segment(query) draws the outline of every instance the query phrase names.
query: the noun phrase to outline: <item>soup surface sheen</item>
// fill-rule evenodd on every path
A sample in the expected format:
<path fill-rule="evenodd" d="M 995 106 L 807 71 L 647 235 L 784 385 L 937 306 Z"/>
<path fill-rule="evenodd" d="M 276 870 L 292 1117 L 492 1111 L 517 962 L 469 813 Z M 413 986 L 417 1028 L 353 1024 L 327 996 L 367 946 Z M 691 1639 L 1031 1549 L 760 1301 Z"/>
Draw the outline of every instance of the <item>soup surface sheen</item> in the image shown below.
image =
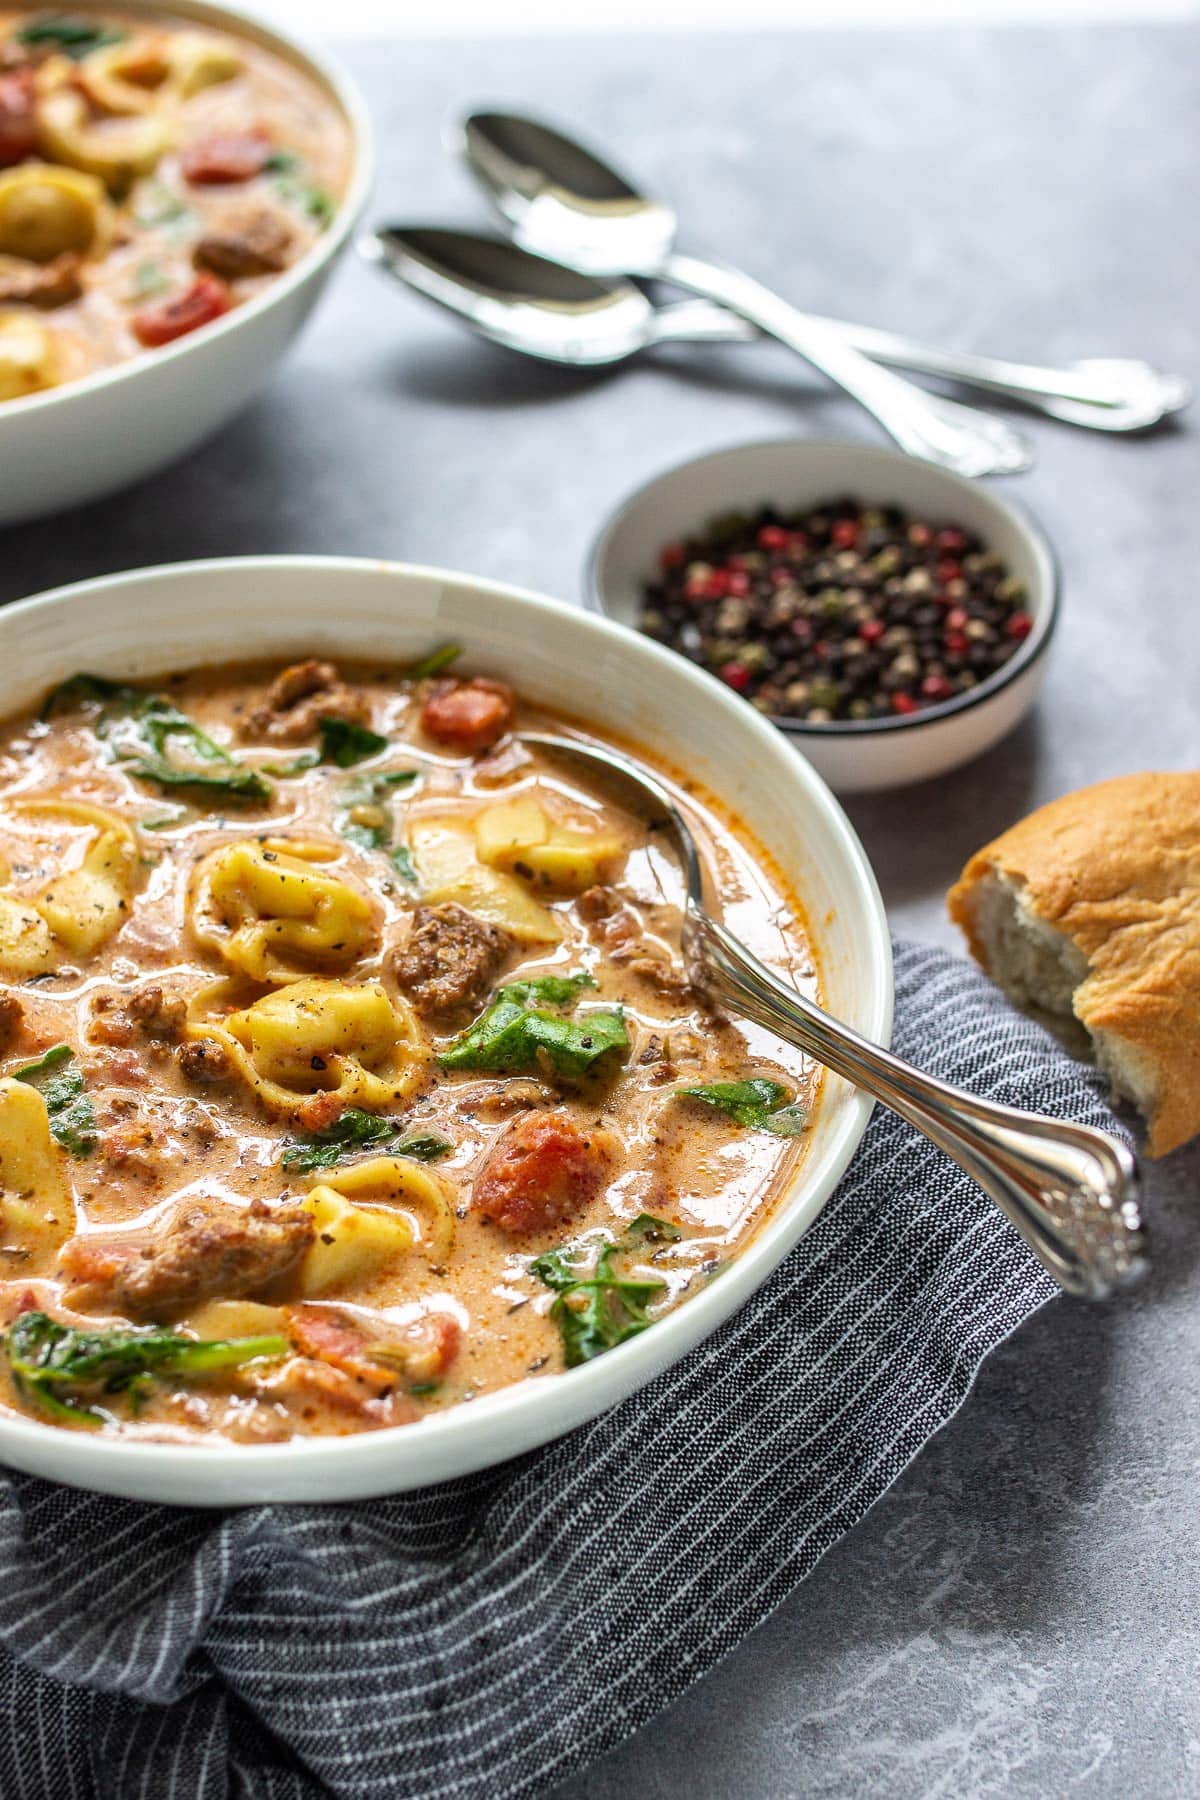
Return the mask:
<path fill-rule="evenodd" d="M 144 1437 L 262 1442 L 399 1424 L 587 1360 L 627 1340 L 718 1274 L 759 1223 L 803 1147 L 818 1077 L 765 1033 L 715 1015 L 690 983 L 679 950 L 681 877 L 661 834 L 570 761 L 522 743 L 522 728 L 590 734 L 522 704 L 504 684 L 448 672 L 450 648 L 407 670 L 310 662 L 175 674 L 147 687 L 77 676 L 0 736 L 0 1405 L 51 1423 Z M 676 781 L 705 859 L 715 909 L 760 957 L 814 996 L 818 980 L 800 908 L 763 853 L 708 795 Z"/>
<path fill-rule="evenodd" d="M 73 380 L 174 342 L 250 299 L 306 254 L 332 219 L 348 182 L 351 154 L 347 125 L 334 102 L 308 75 L 258 43 L 170 17 L 87 10 L 66 14 L 0 8 L 0 400 L 16 399 Z"/>

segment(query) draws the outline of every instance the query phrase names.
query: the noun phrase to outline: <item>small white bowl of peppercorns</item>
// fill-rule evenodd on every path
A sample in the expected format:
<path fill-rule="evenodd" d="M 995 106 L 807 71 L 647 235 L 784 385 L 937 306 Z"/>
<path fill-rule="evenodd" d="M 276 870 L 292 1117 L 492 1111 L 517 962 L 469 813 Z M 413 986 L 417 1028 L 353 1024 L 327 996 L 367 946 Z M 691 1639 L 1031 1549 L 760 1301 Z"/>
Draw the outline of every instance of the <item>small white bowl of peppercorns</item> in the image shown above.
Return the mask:
<path fill-rule="evenodd" d="M 596 609 L 686 656 L 780 725 L 836 791 L 849 793 L 890 788 L 932 777 L 979 755 L 1008 733 L 1032 706 L 1045 671 L 1058 605 L 1056 565 L 1042 532 L 988 488 L 888 449 L 791 439 L 733 447 L 679 465 L 638 489 L 615 512 L 595 543 L 588 569 L 588 599 Z"/>

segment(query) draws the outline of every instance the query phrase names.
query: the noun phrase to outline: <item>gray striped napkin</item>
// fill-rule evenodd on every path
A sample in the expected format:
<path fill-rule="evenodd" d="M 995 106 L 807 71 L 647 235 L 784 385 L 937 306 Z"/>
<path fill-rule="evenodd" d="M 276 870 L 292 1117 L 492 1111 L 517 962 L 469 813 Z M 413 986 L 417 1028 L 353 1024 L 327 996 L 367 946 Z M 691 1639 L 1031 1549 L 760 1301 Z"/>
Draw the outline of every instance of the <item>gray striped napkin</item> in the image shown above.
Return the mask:
<path fill-rule="evenodd" d="M 713 1338 L 635 1398 L 565 1439 L 499 1468 L 416 1495 L 326 1508 L 264 1506 L 227 1514 L 175 1511 L 64 1490 L 30 1477 L 0 1474 L 0 1665 L 6 1729 L 0 1732 L 0 1791 L 7 1800 L 102 1796 L 116 1800 L 307 1800 L 326 1792 L 368 1800 L 489 1800 L 540 1793 L 644 1725 L 751 1630 L 865 1512 L 964 1400 L 984 1356 L 1057 1291 L 1003 1219 L 955 1168 L 890 1115 L 877 1114 L 848 1175 L 810 1234 L 757 1296 Z M 1036 1026 L 1012 1013 L 977 971 L 939 951 L 898 946 L 897 1050 L 940 1075 L 1008 1102 L 1114 1126 L 1096 1082 Z"/>

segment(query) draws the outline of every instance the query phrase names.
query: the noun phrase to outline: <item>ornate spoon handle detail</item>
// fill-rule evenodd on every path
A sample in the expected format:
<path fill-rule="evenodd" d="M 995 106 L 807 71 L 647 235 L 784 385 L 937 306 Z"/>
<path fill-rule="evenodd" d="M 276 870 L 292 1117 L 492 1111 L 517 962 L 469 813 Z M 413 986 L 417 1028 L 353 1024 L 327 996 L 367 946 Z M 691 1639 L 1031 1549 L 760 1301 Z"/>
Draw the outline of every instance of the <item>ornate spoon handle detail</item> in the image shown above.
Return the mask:
<path fill-rule="evenodd" d="M 1137 1170 L 1133 1156 L 1121 1142 L 1096 1129 L 1021 1111 L 978 1098 L 907 1065 L 788 988 L 718 923 L 689 903 L 685 943 L 706 991 L 716 1000 L 769 1029 L 881 1101 L 941 1148 L 998 1204 L 1059 1284 L 1069 1293 L 1093 1299 L 1107 1298 L 1140 1278 L 1147 1265 L 1147 1244 L 1139 1213 Z"/>

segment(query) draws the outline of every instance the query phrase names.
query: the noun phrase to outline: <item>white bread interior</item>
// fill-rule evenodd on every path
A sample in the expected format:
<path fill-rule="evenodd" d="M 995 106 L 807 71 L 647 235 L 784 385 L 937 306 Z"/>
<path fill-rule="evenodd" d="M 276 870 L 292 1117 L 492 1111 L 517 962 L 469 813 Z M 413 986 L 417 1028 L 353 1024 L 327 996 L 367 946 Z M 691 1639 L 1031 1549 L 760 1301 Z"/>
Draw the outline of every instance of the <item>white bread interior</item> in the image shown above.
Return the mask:
<path fill-rule="evenodd" d="M 1075 994 L 1090 973 L 1088 959 L 1067 934 L 1035 913 L 1024 880 L 995 869 L 979 878 L 970 899 L 972 922 L 985 967 L 1011 1001 L 1052 1030 L 1072 1053 L 1093 1059 L 1117 1095 L 1133 1103 L 1146 1119 L 1153 1118 L 1159 1099 L 1155 1069 L 1135 1046 L 1111 1031 L 1088 1028 L 1075 1013 Z"/>

